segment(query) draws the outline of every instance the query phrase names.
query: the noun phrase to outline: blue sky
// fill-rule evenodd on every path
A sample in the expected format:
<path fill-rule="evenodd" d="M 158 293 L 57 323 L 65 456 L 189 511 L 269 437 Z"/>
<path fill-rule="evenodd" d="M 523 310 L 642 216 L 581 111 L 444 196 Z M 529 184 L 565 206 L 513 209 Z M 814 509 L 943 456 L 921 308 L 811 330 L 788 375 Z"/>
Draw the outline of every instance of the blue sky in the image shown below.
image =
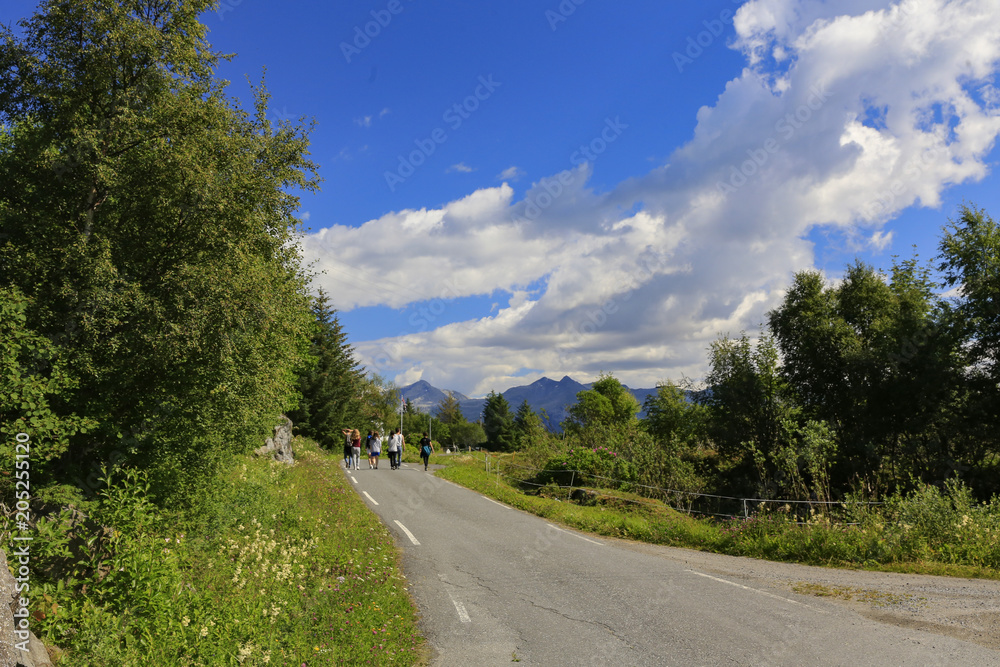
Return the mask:
<path fill-rule="evenodd" d="M 325 179 L 320 194 L 303 196 L 304 252 L 314 264 L 364 365 L 403 385 L 420 379 L 473 396 L 566 373 L 586 383 L 605 370 L 635 387 L 705 374 L 708 345 L 721 334 L 755 331 L 797 270 L 817 268 L 835 280 L 854 257 L 888 269 L 893 255 L 932 257 L 943 225 L 964 200 L 1000 216 L 996 138 L 1000 130 L 1000 0 L 937 1 L 781 0 L 610 3 L 593 0 L 477 2 L 224 0 L 203 18 L 216 49 L 237 54 L 218 74 L 232 81 L 231 94 L 248 105 L 246 75 L 256 81 L 266 66 L 272 118 L 313 118 L 312 155 Z M 4 24 L 30 12 L 35 3 L 7 0 L 0 10 Z"/>

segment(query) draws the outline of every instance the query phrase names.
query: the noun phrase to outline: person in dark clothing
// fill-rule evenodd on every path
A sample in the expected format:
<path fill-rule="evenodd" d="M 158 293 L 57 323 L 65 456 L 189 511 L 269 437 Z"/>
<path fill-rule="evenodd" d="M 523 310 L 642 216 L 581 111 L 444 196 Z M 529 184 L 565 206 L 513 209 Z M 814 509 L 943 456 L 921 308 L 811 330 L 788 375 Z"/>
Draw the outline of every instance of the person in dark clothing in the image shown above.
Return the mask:
<path fill-rule="evenodd" d="M 425 472 L 428 468 L 429 457 L 434 451 L 432 443 L 425 431 L 422 438 L 419 442 L 420 450 L 420 456 L 423 461 L 425 468 Z"/>

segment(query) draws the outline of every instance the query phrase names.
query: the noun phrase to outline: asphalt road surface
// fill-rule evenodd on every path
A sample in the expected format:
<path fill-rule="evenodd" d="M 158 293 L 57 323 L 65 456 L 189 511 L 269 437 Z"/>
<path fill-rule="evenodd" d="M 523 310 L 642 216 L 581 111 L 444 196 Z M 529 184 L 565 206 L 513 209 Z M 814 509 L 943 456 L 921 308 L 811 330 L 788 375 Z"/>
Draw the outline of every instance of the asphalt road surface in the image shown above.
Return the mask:
<path fill-rule="evenodd" d="M 392 531 L 403 554 L 403 567 L 421 614 L 421 627 L 434 652 L 433 664 L 447 666 L 512 665 L 613 665 L 617 666 L 712 665 L 921 665 L 1000 665 L 1000 653 L 960 639 L 881 623 L 825 600 L 763 585 L 757 580 L 699 570 L 682 561 L 623 546 L 620 542 L 561 528 L 436 477 L 412 463 L 393 471 L 384 460 L 379 468 L 346 472 L 358 493 Z"/>

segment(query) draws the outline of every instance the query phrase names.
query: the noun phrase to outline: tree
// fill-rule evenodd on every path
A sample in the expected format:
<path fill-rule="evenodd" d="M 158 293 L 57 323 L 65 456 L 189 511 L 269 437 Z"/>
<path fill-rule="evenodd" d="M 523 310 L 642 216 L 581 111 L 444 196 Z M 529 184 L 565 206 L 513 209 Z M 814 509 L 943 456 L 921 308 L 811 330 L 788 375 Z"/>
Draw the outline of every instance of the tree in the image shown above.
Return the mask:
<path fill-rule="evenodd" d="M 964 459 L 962 468 L 981 468 L 982 474 L 981 495 L 998 489 L 996 470 L 1000 446 L 1000 372 L 1000 225 L 982 210 L 962 205 L 959 220 L 949 222 L 939 245 L 939 269 L 944 275 L 945 286 L 957 288 L 957 295 L 946 304 L 943 320 L 949 333 L 957 342 L 956 349 L 961 365 L 961 386 L 967 392 L 956 405 L 950 431 L 966 445 L 964 455 L 954 457 Z"/>
<path fill-rule="evenodd" d="M 315 319 L 309 354 L 312 364 L 299 375 L 298 389 L 301 395 L 298 406 L 287 414 L 302 434 L 312 438 L 326 448 L 339 450 L 342 442 L 341 428 L 355 428 L 362 420 L 362 407 L 359 399 L 360 389 L 364 380 L 363 369 L 354 358 L 354 350 L 347 342 L 347 334 L 343 330 L 326 293 L 321 288 L 312 302 L 312 311 Z"/>
<path fill-rule="evenodd" d="M 780 444 L 784 430 L 783 421 L 791 417 L 794 408 L 787 400 L 786 385 L 779 373 L 777 349 L 772 338 L 764 334 L 754 345 L 744 331 L 738 340 L 724 336 L 710 346 L 710 369 L 705 381 L 708 387 L 702 399 L 710 410 L 710 433 L 719 453 L 736 464 L 733 473 L 749 477 L 754 463 L 760 461 L 769 462 Z M 769 464 L 763 468 L 757 464 L 756 492 L 773 494 L 775 490 L 765 488 L 774 471 Z"/>
<path fill-rule="evenodd" d="M 645 414 L 644 423 L 647 431 L 659 441 L 667 444 L 670 449 L 677 451 L 702 444 L 707 440 L 707 412 L 704 406 L 689 399 L 688 392 L 680 385 L 673 382 L 668 382 L 657 386 L 657 393 L 649 395 L 643 405 Z"/>
<path fill-rule="evenodd" d="M 476 446 L 486 442 L 486 435 L 482 425 L 477 422 L 471 422 L 465 421 L 450 424 L 448 435 L 440 438 L 443 443 L 457 447 L 467 447 Z"/>
<path fill-rule="evenodd" d="M 70 467 L 110 459 L 113 452 L 159 471 L 157 490 L 183 491 L 199 481 L 229 451 L 245 451 L 259 444 L 282 412 L 293 405 L 295 380 L 309 343 L 308 282 L 295 241 L 298 230 L 296 189 L 314 190 L 319 183 L 308 155 L 308 129 L 299 124 L 268 122 L 266 89 L 256 86 L 254 114 L 244 112 L 223 95 L 223 83 L 212 76 L 220 57 L 212 51 L 197 16 L 212 6 L 211 0 L 163 3 L 158 0 L 49 0 L 32 19 L 22 21 L 23 39 L 3 29 L 0 43 L 0 209 L 0 281 L 27 297 L 26 327 L 54 341 L 76 386 L 59 406 L 60 413 L 95 421 L 96 430 L 72 436 L 61 462 Z"/>
<path fill-rule="evenodd" d="M 567 417 L 563 424 L 565 431 L 578 435 L 587 430 L 597 428 L 610 430 L 621 429 L 634 423 L 640 408 L 638 401 L 614 376 L 602 374 L 591 389 L 582 391 L 577 394 L 577 403 L 569 408 Z"/>
<path fill-rule="evenodd" d="M 841 488 L 861 482 L 872 490 L 890 488 L 913 474 L 938 478 L 959 457 L 958 440 L 942 436 L 948 404 L 961 400 L 957 372 L 954 338 L 940 325 L 941 309 L 928 268 L 921 268 L 915 259 L 895 261 L 889 277 L 860 262 L 849 266 L 840 285 L 827 286 L 815 271 L 797 274 L 781 306 L 769 314 L 769 324 L 784 358 L 782 373 L 806 417 L 830 425 L 841 458 L 833 479 Z"/>
<path fill-rule="evenodd" d="M 519 450 L 525 449 L 529 444 L 540 440 L 547 434 L 547 430 L 538 414 L 533 411 L 525 398 L 519 407 L 514 418 L 513 425 L 516 443 L 516 448 Z"/>
<path fill-rule="evenodd" d="M 501 451 L 512 451 L 515 447 L 515 438 L 513 418 L 509 404 L 503 395 L 491 391 L 486 400 L 483 410 L 483 427 L 487 441 L 491 447 Z"/>
<path fill-rule="evenodd" d="M 447 392 L 446 396 L 442 399 L 438 406 L 437 417 L 442 422 L 446 424 L 454 424 L 463 423 L 467 421 L 461 411 L 459 399 L 455 396 L 453 392 Z"/>

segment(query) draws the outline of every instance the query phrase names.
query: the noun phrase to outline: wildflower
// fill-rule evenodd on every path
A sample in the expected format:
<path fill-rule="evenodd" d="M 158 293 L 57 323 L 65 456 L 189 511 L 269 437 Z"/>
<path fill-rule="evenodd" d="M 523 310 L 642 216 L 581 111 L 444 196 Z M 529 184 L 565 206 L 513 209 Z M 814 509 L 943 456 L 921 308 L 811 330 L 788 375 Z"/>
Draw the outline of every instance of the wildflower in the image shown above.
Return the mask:
<path fill-rule="evenodd" d="M 189 617 L 185 616 L 181 620 L 182 626 L 186 627 L 189 625 L 190 621 Z"/>
<path fill-rule="evenodd" d="M 208 633 L 208 628 L 206 627 L 202 627 L 200 631 L 200 636 L 202 637 L 206 637 Z"/>

